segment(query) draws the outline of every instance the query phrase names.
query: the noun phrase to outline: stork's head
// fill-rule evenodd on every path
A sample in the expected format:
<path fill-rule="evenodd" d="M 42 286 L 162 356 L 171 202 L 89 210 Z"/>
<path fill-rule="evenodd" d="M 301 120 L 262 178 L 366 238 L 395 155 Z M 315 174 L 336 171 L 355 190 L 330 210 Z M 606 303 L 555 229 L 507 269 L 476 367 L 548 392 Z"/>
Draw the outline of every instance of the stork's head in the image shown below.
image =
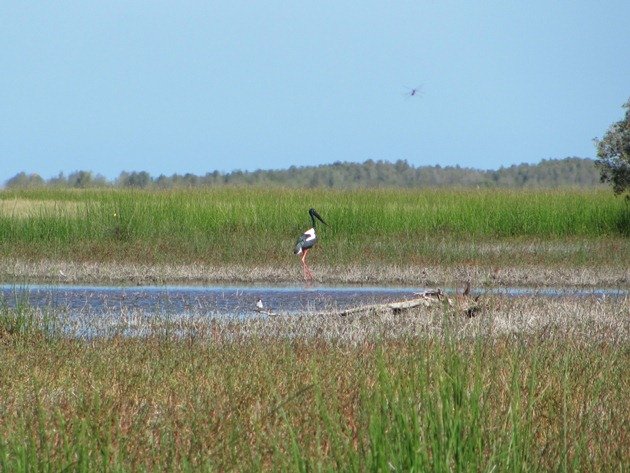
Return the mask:
<path fill-rule="evenodd" d="M 313 228 L 315 225 L 315 218 L 316 218 L 325 225 L 328 225 L 321 217 L 314 208 L 310 208 L 312 209 L 309 209 L 309 214 L 311 217 L 313 224 Z"/>

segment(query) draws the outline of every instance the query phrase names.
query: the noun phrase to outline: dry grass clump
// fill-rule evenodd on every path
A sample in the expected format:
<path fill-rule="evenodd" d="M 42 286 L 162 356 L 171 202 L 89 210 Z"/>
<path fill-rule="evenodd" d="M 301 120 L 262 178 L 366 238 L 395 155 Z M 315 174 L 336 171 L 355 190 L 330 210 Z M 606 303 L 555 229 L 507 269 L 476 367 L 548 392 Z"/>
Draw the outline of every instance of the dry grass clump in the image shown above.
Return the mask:
<path fill-rule="evenodd" d="M 517 264 L 498 267 L 470 264 L 436 265 L 408 265 L 374 264 L 367 262 L 361 265 L 355 264 L 330 266 L 317 263 L 314 269 L 316 282 L 328 284 L 388 284 L 407 285 L 415 287 L 455 287 L 465 280 L 472 280 L 474 287 L 545 287 L 630 288 L 630 266 L 581 268 L 525 264 Z M 175 284 L 179 285 L 204 284 L 266 283 L 271 284 L 297 282 L 302 276 L 299 261 L 293 260 L 283 265 L 214 265 L 201 263 L 145 264 L 129 262 L 87 262 L 44 259 L 32 261 L 12 257 L 0 259 L 0 280 L 11 282 L 34 282 L 68 284 L 109 284 L 120 285 Z"/>
<path fill-rule="evenodd" d="M 397 316 L 378 313 L 343 318 L 310 314 L 225 319 L 200 312 L 190 314 L 112 313 L 103 320 L 83 320 L 79 326 L 93 337 L 88 340 L 70 337 L 47 325 L 36 324 L 16 332 L 12 316 L 31 317 L 28 307 L 1 310 L 0 340 L 0 471 L 189 470 L 284 471 L 336 470 L 351 471 L 550 471 L 623 471 L 630 466 L 627 395 L 630 384 L 630 309 L 629 299 L 556 299 L 491 297 L 480 315 L 469 320 L 441 307 Z"/>
<path fill-rule="evenodd" d="M 213 318 L 209 321 L 201 314 L 179 321 L 173 325 L 182 333 L 191 333 L 197 337 L 210 337 L 216 343 L 229 343 L 246 339 L 324 340 L 331 343 L 354 346 L 382 340 L 428 339 L 448 337 L 460 339 L 491 338 L 510 336 L 568 337 L 590 343 L 624 344 L 630 342 L 630 298 L 544 298 L 531 296 L 527 297 L 485 297 L 483 303 L 484 310 L 480 315 L 472 318 L 463 317 L 457 307 L 451 308 L 439 305 L 411 310 L 397 316 L 388 311 L 373 311 L 341 317 L 332 316 L 330 312 L 277 315 L 268 317 L 258 316 L 240 320 Z"/>
<path fill-rule="evenodd" d="M 67 217 L 74 217 L 78 216 L 80 211 L 85 208 L 85 205 L 79 202 L 60 199 L 56 200 L 29 199 L 16 197 L 9 199 L 0 199 L 0 216 L 5 217 L 21 219 L 35 218 L 49 216 L 54 216 L 58 218 Z"/>

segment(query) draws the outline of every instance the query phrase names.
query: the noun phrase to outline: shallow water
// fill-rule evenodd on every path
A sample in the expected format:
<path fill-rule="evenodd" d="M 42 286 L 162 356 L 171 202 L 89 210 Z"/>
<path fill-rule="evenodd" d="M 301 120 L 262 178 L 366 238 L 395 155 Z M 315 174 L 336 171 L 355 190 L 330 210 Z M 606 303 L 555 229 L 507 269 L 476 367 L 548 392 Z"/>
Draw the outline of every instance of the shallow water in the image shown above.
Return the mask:
<path fill-rule="evenodd" d="M 170 314 L 183 314 L 188 313 L 244 317 L 257 314 L 256 303 L 260 299 L 264 306 L 264 311 L 287 314 L 347 308 L 363 304 L 382 303 L 415 298 L 414 292 L 420 292 L 428 288 L 325 286 L 142 286 L 137 287 L 38 285 L 19 286 L 11 285 L 0 285 L 0 300 L 10 307 L 27 302 L 29 306 L 45 309 L 54 308 L 70 315 L 91 314 L 110 314 L 128 310 L 137 310 L 147 313 Z M 515 297 L 527 296 L 548 297 L 627 297 L 630 291 L 622 289 L 528 288 L 502 288 L 487 290 L 472 290 L 473 294 L 496 294 Z M 456 290 L 447 288 L 446 293 L 453 294 Z"/>

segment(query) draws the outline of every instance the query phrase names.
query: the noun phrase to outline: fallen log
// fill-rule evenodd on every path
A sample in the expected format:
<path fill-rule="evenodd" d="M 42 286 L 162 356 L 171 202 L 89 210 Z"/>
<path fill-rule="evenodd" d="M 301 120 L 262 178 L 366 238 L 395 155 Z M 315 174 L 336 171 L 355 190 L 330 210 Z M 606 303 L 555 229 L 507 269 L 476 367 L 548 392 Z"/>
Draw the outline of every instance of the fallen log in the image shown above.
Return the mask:
<path fill-rule="evenodd" d="M 455 294 L 455 301 L 449 297 L 440 289 L 434 289 L 413 293 L 416 297 L 411 299 L 380 304 L 371 304 L 358 306 L 340 310 L 331 310 L 315 313 L 321 316 L 341 316 L 343 317 L 356 314 L 364 314 L 372 312 L 385 313 L 390 313 L 394 315 L 398 315 L 415 308 L 422 307 L 426 308 L 440 306 L 447 307 L 468 317 L 473 317 L 482 311 L 482 306 L 479 302 L 480 295 L 474 298 L 470 296 L 470 284 L 468 281 L 462 294 Z M 265 307 L 261 299 L 257 300 L 256 307 L 252 310 L 262 315 L 274 316 L 279 314 Z"/>
<path fill-rule="evenodd" d="M 422 307 L 426 307 L 445 306 L 454 309 L 470 318 L 475 316 L 481 311 L 482 307 L 479 301 L 479 296 L 473 298 L 469 296 L 470 286 L 468 283 L 462 295 L 456 295 L 455 302 L 444 293 L 441 289 L 429 290 L 414 294 L 417 298 L 401 301 L 392 302 L 381 304 L 375 304 L 359 306 L 335 312 L 338 316 L 346 316 L 356 314 L 372 312 L 389 312 L 394 315 L 398 315 L 411 309 Z"/>
<path fill-rule="evenodd" d="M 422 293 L 414 293 L 414 295 L 418 295 L 419 297 L 412 299 L 403 301 L 393 302 L 382 304 L 375 304 L 359 306 L 343 310 L 337 313 L 341 316 L 345 316 L 363 312 L 378 311 L 378 312 L 389 311 L 394 314 L 397 315 L 405 311 L 418 307 L 430 307 L 439 303 L 443 303 L 444 299 L 449 300 L 439 289 L 435 291 L 426 291 Z"/>

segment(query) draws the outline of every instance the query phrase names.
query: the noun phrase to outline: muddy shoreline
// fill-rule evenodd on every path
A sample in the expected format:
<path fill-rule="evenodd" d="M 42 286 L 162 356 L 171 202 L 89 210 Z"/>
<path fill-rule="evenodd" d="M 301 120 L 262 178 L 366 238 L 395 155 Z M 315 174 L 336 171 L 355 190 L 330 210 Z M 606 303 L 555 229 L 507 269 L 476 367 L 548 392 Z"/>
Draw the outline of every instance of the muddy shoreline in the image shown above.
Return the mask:
<path fill-rule="evenodd" d="M 300 266 L 275 267 L 263 266 L 213 266 L 201 264 L 146 265 L 138 264 L 60 261 L 52 260 L 29 261 L 5 259 L 0 262 L 0 282 L 7 284 L 88 284 L 111 285 L 191 285 L 228 284 L 299 284 L 303 282 Z M 536 266 L 521 266 L 494 268 L 475 266 L 413 266 L 407 267 L 367 264 L 362 266 L 312 267 L 316 284 L 383 285 L 419 287 L 459 287 L 468 279 L 473 286 L 496 287 L 527 287 L 630 288 L 630 268 L 587 268 Z"/>

